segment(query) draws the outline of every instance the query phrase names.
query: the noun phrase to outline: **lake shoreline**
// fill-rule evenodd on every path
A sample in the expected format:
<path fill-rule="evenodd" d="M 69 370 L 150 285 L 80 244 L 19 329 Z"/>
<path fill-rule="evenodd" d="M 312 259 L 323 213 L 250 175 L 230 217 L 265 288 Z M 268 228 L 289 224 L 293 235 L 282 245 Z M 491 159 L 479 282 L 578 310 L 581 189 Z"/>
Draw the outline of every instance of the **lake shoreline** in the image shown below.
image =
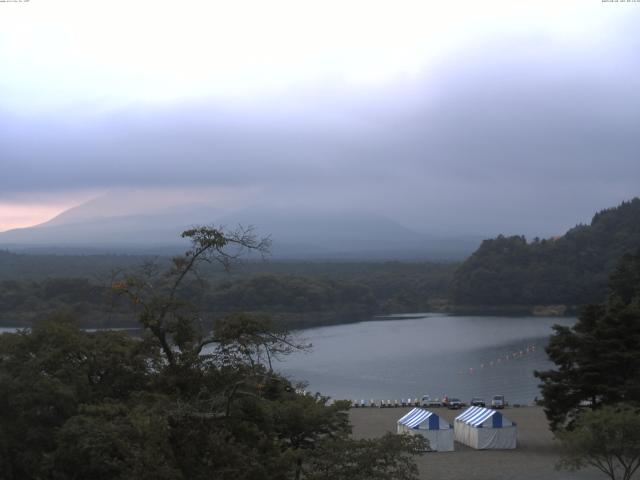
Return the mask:
<path fill-rule="evenodd" d="M 442 307 L 438 312 L 455 316 L 521 316 L 544 317 L 573 317 L 578 315 L 584 306 L 580 305 L 450 305 Z"/>
<path fill-rule="evenodd" d="M 398 321 L 423 318 L 439 315 L 453 317 L 467 316 L 490 317 L 549 317 L 566 318 L 578 316 L 581 306 L 552 305 L 522 306 L 517 305 L 503 306 L 489 306 L 477 305 L 471 306 L 463 305 L 444 305 L 424 312 L 386 313 L 356 316 L 351 320 L 345 320 L 342 315 L 335 315 L 324 312 L 315 314 L 302 314 L 298 316 L 290 313 L 284 314 L 265 314 L 271 316 L 274 325 L 292 331 L 302 331 L 331 326 L 355 324 L 374 321 Z M 90 329 L 104 330 L 119 329 L 136 329 L 141 327 L 135 319 L 129 321 L 120 319 L 108 322 L 93 322 L 79 321 L 81 328 Z M 21 329 L 34 327 L 32 323 L 20 322 L 16 325 L 0 320 L 0 329 Z M 219 313 L 211 317 L 211 324 L 215 319 L 227 315 Z M 257 311 L 248 311 L 245 313 L 261 315 L 266 313 Z"/>

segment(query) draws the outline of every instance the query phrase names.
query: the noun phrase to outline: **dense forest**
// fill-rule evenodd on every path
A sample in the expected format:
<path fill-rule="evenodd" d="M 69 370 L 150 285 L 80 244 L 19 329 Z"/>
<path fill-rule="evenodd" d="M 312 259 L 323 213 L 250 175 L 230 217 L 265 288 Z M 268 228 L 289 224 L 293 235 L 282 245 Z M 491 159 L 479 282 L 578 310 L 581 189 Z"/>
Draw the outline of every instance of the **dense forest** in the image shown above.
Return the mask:
<path fill-rule="evenodd" d="M 236 264 L 228 273 L 207 265 L 201 267 L 198 278 L 191 281 L 185 295 L 205 313 L 206 320 L 212 321 L 228 313 L 242 311 L 270 314 L 276 323 L 292 328 L 363 320 L 377 314 L 424 311 L 443 303 L 456 264 L 385 262 L 356 263 L 344 262 L 265 262 L 249 261 Z M 87 256 L 25 255 L 0 251 L 0 324 L 10 326 L 28 326 L 56 312 L 63 311 L 79 319 L 81 325 L 93 327 L 128 327 L 136 324 L 128 305 L 111 287 L 114 280 L 128 272 L 135 272 L 152 264 L 159 268 L 169 264 L 170 259 L 165 257 L 121 256 L 112 255 Z"/>
<path fill-rule="evenodd" d="M 561 237 L 528 241 L 522 236 L 502 236 L 484 241 L 478 250 L 463 263 L 397 262 L 243 261 L 227 272 L 210 265 L 202 265 L 196 278 L 189 282 L 185 294 L 205 315 L 205 322 L 212 322 L 228 313 L 243 311 L 270 314 L 277 324 L 290 328 L 297 328 L 370 319 L 373 315 L 434 310 L 487 313 L 530 313 L 534 306 L 557 305 L 552 314 L 575 313 L 577 307 L 605 299 L 608 276 L 619 258 L 640 248 L 640 199 L 636 198 L 617 207 L 601 211 L 594 216 L 590 225 L 578 225 Z M 73 315 L 84 327 L 126 327 L 136 325 L 127 303 L 112 289 L 113 282 L 119 277 L 154 266 L 159 270 L 171 264 L 171 257 L 131 255 L 31 255 L 0 251 L 0 326 L 28 326 L 49 315 L 62 311 Z"/>
<path fill-rule="evenodd" d="M 34 328 L 0 335 L 0 475 L 5 480 L 58 479 L 185 480 L 189 479 L 272 480 L 370 480 L 381 479 L 416 480 L 418 471 L 414 456 L 428 448 L 428 443 L 419 436 L 386 435 L 372 440 L 353 440 L 347 414 L 349 401 L 330 402 L 326 396 L 307 394 L 272 369 L 272 359 L 308 348 L 283 329 L 275 328 L 268 318 L 239 313 L 225 317 L 211 329 L 203 328 L 197 306 L 182 295 L 194 291 L 187 283 L 197 279 L 196 264 L 210 261 L 226 263 L 229 259 L 225 247 L 232 242 L 257 251 L 264 246 L 248 235 L 240 237 L 213 229 L 201 228 L 189 232 L 193 248 L 158 271 L 148 269 L 122 277 L 112 285 L 132 305 L 141 333 L 138 338 L 114 330 L 82 331 L 72 319 L 60 315 L 37 324 Z"/>
<path fill-rule="evenodd" d="M 640 246 L 640 198 L 635 198 L 614 208 L 603 210 L 595 215 L 590 225 L 577 225 L 560 238 L 542 239 L 535 238 L 530 243 L 522 236 L 500 236 L 483 242 L 477 251 L 458 268 L 451 284 L 450 297 L 454 304 L 471 306 L 556 305 L 576 306 L 601 301 L 606 297 L 608 277 L 619 259 L 624 255 L 635 252 Z"/>

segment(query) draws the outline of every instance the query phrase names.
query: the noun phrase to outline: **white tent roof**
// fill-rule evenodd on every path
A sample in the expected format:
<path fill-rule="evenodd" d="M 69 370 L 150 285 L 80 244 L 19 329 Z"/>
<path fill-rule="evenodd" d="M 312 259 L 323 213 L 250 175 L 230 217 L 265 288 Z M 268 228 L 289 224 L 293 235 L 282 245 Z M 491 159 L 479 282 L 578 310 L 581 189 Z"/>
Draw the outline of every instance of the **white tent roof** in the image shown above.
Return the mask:
<path fill-rule="evenodd" d="M 499 428 L 504 426 L 508 426 L 512 425 L 512 422 L 503 417 L 501 413 L 495 410 L 475 406 L 469 408 L 454 419 L 474 427 L 480 427 L 488 420 L 493 417 L 496 417 L 493 419 L 492 425 Z"/>
<path fill-rule="evenodd" d="M 445 426 L 440 424 L 440 417 L 433 412 L 420 408 L 414 408 L 398 420 L 398 423 L 406 426 L 410 428 L 416 428 L 426 422 L 428 422 L 428 429 L 433 430 L 444 428 L 449 428 L 448 422 Z"/>

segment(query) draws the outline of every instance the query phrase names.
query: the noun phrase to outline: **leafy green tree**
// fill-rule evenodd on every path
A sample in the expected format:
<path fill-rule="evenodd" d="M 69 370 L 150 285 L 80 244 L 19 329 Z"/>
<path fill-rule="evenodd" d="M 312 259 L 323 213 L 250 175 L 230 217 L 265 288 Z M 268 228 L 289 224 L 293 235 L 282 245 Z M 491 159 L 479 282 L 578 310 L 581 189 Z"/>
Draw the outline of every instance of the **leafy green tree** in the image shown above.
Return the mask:
<path fill-rule="evenodd" d="M 317 395 L 313 396 L 304 395 L 302 396 L 290 396 L 272 404 L 273 418 L 275 422 L 276 430 L 283 443 L 283 447 L 295 458 L 295 480 L 300 479 L 303 473 L 304 464 L 308 459 L 309 454 L 324 440 L 337 439 L 345 439 L 351 430 L 346 413 L 349 407 L 349 402 L 337 402 L 328 406 L 328 398 Z"/>
<path fill-rule="evenodd" d="M 273 361 L 278 359 L 295 351 L 309 349 L 311 345 L 295 343 L 287 331 L 282 329 L 277 329 L 272 323 L 269 317 L 263 315 L 257 316 L 244 313 L 235 313 L 224 318 L 215 323 L 213 339 L 216 344 L 216 355 L 229 364 L 246 363 L 254 372 L 258 366 L 265 365 L 269 372 L 273 373 Z"/>
<path fill-rule="evenodd" d="M 640 466 L 640 409 L 622 405 L 620 406 L 606 406 L 599 409 L 586 411 L 579 416 L 571 430 L 564 430 L 556 434 L 561 442 L 563 448 L 562 457 L 558 467 L 572 470 L 576 470 L 589 466 L 595 467 L 606 475 L 612 480 L 630 480 Z"/>
<path fill-rule="evenodd" d="M 404 478 L 416 478 L 411 445 L 400 442 L 392 450 L 382 452 L 389 439 L 352 443 L 348 438 L 347 403 L 328 404 L 326 397 L 299 395 L 288 380 L 274 372 L 272 359 L 307 346 L 296 343 L 286 331 L 273 329 L 268 318 L 236 313 L 218 322 L 212 331 L 205 328 L 197 308 L 189 300 L 188 282 L 198 281 L 195 272 L 200 262 L 218 262 L 226 268 L 245 249 L 264 251 L 265 244 L 245 232 L 230 234 L 205 226 L 184 233 L 192 242 L 192 247 L 184 256 L 175 258 L 168 272 L 149 264 L 140 275 L 128 275 L 114 284 L 114 288 L 128 297 L 138 312 L 143 330 L 140 338 L 133 338 L 119 331 L 81 331 L 73 320 L 61 317 L 41 322 L 30 331 L 0 335 L 0 471 L 6 480 L 73 479 L 247 480 L 312 478 L 323 468 L 314 452 L 339 441 L 344 448 L 354 448 L 354 456 L 336 456 L 346 469 L 380 455 L 386 462 L 371 472 L 400 472 Z"/>
<path fill-rule="evenodd" d="M 116 478 L 159 480 L 184 479 L 183 474 L 175 465 L 173 452 L 166 433 L 169 429 L 166 416 L 151 402 L 141 402 L 135 406 L 107 401 L 99 404 L 81 406 L 77 414 L 67 420 L 55 436 L 57 447 L 52 456 L 52 468 L 55 478 L 85 478 L 95 480 L 110 480 Z"/>
<path fill-rule="evenodd" d="M 346 438 L 328 439 L 322 442 L 312 451 L 304 478 L 310 480 L 412 480 L 417 478 L 418 470 L 412 457 L 425 451 L 428 443 L 424 437 L 417 435 L 396 435 L 388 433 L 379 439 L 373 440 L 362 439 L 356 440 Z"/>
<path fill-rule="evenodd" d="M 541 389 L 543 396 L 542 404 L 553 429 L 559 429 L 572 421 L 579 412 L 581 405 L 589 405 L 593 408 L 623 402 L 640 405 L 640 307 L 640 254 L 623 256 L 612 277 L 610 295 L 606 304 L 587 306 L 574 327 L 554 326 L 555 331 L 546 350 L 550 358 L 556 364 L 557 369 L 535 373 L 542 381 Z"/>
<path fill-rule="evenodd" d="M 3 474 L 9 479 L 43 478 L 50 469 L 51 456 L 57 448 L 55 435 L 68 419 L 77 414 L 82 405 L 106 401 L 128 401 L 133 393 L 148 386 L 153 376 L 152 367 L 157 357 L 155 349 L 147 343 L 137 341 L 120 332 L 103 332 L 95 335 L 80 331 L 71 319 L 57 317 L 41 323 L 29 331 L 0 335 L 0 431 Z"/>
<path fill-rule="evenodd" d="M 182 255 L 174 257 L 169 271 L 163 271 L 161 267 L 153 263 L 149 263 L 137 274 L 125 276 L 124 280 L 113 283 L 114 289 L 127 295 L 136 309 L 142 326 L 156 338 L 169 368 L 177 370 L 179 366 L 197 362 L 202 349 L 213 341 L 204 328 L 199 313 L 190 302 L 185 300 L 185 285 L 191 276 L 196 275 L 200 263 L 217 263 L 227 271 L 234 261 L 247 252 L 254 251 L 264 255 L 268 252 L 270 242 L 268 238 L 258 239 L 251 230 L 240 227 L 236 231 L 227 232 L 211 227 L 198 227 L 183 232 L 182 237 L 191 240 L 191 248 Z"/>

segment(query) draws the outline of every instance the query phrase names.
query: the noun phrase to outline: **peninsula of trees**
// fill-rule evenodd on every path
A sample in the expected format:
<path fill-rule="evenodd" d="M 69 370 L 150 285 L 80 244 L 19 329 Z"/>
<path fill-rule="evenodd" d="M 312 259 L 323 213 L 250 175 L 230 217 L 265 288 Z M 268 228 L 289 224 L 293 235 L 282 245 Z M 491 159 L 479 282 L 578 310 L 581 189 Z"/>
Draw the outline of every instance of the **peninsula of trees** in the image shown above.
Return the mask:
<path fill-rule="evenodd" d="M 462 306 L 510 306 L 563 305 L 569 308 L 605 300 L 607 292 L 607 280 L 622 255 L 635 253 L 640 247 L 640 198 L 635 198 L 616 207 L 596 213 L 590 225 L 577 225 L 561 237 L 546 239 L 535 238 L 530 243 L 522 236 L 501 236 L 485 241 L 456 271 L 450 287 L 450 298 L 453 305 Z"/>

